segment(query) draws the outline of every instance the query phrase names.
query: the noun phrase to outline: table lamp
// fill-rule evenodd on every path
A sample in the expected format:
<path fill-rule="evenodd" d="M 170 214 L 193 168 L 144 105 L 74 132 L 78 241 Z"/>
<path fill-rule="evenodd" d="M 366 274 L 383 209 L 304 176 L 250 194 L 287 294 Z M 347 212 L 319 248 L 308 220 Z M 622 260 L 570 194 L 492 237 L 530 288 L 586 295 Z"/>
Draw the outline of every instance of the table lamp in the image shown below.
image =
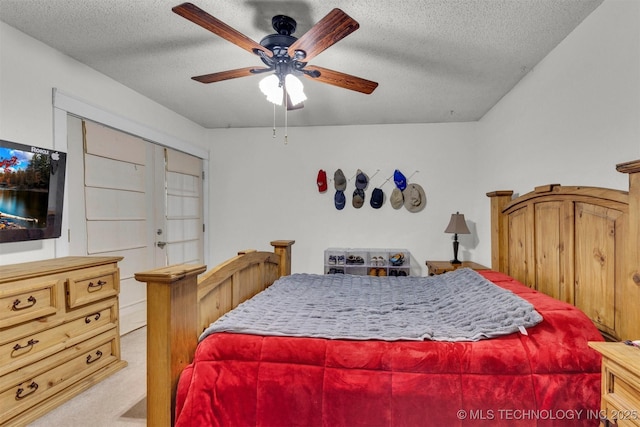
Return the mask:
<path fill-rule="evenodd" d="M 450 261 L 453 264 L 461 264 L 457 257 L 459 244 L 458 239 L 458 234 L 471 234 L 468 228 L 463 214 L 459 214 L 459 212 L 455 212 L 457 213 L 451 215 L 450 221 L 446 229 L 445 228 L 445 233 L 453 233 L 454 235 L 453 247 L 454 259 Z"/>

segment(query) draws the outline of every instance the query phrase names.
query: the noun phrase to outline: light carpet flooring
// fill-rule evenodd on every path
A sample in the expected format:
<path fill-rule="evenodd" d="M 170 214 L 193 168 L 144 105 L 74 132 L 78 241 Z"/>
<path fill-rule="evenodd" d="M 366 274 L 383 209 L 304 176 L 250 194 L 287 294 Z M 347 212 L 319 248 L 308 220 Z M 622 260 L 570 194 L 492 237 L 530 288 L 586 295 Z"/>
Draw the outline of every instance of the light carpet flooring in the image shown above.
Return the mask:
<path fill-rule="evenodd" d="M 51 427 L 55 426 L 76 427 L 111 427 L 124 426 L 128 427 L 141 426 L 146 426 L 146 408 L 144 402 L 138 404 L 145 399 L 146 391 L 146 327 L 131 332 L 121 337 L 121 358 L 128 362 L 128 366 L 109 377 L 55 409 L 29 425 L 29 427 Z"/>

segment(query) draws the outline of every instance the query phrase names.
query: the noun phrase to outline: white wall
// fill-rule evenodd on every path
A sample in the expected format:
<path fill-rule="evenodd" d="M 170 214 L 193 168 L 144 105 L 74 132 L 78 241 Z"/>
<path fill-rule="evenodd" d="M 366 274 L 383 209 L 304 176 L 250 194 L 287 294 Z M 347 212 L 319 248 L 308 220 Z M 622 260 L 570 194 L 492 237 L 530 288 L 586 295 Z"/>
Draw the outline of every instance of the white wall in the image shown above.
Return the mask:
<path fill-rule="evenodd" d="M 0 139 L 50 148 L 54 148 L 54 126 L 52 102 L 52 89 L 57 88 L 62 92 L 99 107 L 106 112 L 113 112 L 132 121 L 175 137 L 194 145 L 204 147 L 205 129 L 193 123 L 88 67 L 52 49 L 5 24 L 0 21 Z M 0 265 L 56 257 L 54 239 L 46 240 L 0 244 Z M 64 208 L 74 208 L 73 199 L 68 197 Z"/>
<path fill-rule="evenodd" d="M 488 173 L 478 174 L 476 184 L 480 190 L 511 190 L 523 194 L 542 184 L 584 185 L 628 189 L 628 176 L 615 171 L 616 164 L 640 158 L 640 3 L 636 0 L 606 0 L 600 6 L 536 67 L 479 122 L 480 149 L 477 154 L 480 163 L 497 165 Z M 485 245 L 489 238 L 489 210 L 484 208 L 476 213 L 482 225 L 480 232 L 482 260 L 484 263 L 489 246 Z"/>
<path fill-rule="evenodd" d="M 294 239 L 293 272 L 323 273 L 323 250 L 329 247 L 407 248 L 412 254 L 413 274 L 426 274 L 425 259 L 452 259 L 451 235 L 443 234 L 451 214 L 458 210 L 463 213 L 469 213 L 471 195 L 476 192 L 475 178 L 479 172 L 474 153 L 476 123 L 460 124 L 404 125 L 289 128 L 288 144 L 284 145 L 282 129 L 278 129 L 278 137 L 272 139 L 272 129 L 211 130 L 210 135 L 213 140 L 211 156 L 211 212 L 210 239 L 213 243 L 213 257 L 222 260 L 234 255 L 230 250 L 251 248 L 268 249 L 270 240 Z M 424 187 L 428 202 L 423 212 L 411 213 L 405 209 L 394 210 L 387 200 L 380 209 L 374 209 L 369 205 L 371 190 L 380 185 L 388 199 L 394 186 L 393 179 L 383 185 L 397 167 L 411 181 Z M 348 179 L 353 178 L 359 168 L 371 177 L 364 207 L 357 209 L 352 206 L 353 180 L 347 184 L 347 206 L 340 212 L 335 208 L 333 174 L 340 167 Z M 475 243 L 472 236 L 461 236 L 461 259 L 471 259 Z M 319 169 L 325 169 L 331 181 L 327 193 L 320 194 L 315 181 Z M 474 215 L 467 215 L 468 223 L 475 222 Z"/>

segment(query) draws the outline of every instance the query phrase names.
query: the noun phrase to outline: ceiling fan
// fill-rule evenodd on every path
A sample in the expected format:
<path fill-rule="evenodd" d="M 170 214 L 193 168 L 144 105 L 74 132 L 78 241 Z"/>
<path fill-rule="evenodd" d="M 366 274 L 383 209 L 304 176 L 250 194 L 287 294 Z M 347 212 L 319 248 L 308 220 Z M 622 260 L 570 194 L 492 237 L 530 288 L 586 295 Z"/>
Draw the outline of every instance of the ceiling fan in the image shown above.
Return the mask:
<path fill-rule="evenodd" d="M 184 3 L 172 8 L 172 11 L 249 52 L 258 56 L 267 67 L 247 67 L 191 77 L 195 80 L 204 83 L 211 83 L 269 72 L 274 72 L 261 82 L 260 86 L 269 101 L 280 104 L 284 101 L 289 109 L 301 108 L 301 101 L 306 98 L 302 92 L 302 84 L 295 76 L 303 76 L 309 79 L 366 94 L 371 94 L 379 83 L 314 65 L 308 65 L 308 61 L 359 28 L 359 23 L 338 8 L 334 9 L 317 23 L 307 32 L 299 38 L 292 36 L 296 29 L 297 22 L 288 16 L 277 15 L 272 18 L 272 25 L 276 33 L 266 36 L 258 43 L 191 3 Z"/>

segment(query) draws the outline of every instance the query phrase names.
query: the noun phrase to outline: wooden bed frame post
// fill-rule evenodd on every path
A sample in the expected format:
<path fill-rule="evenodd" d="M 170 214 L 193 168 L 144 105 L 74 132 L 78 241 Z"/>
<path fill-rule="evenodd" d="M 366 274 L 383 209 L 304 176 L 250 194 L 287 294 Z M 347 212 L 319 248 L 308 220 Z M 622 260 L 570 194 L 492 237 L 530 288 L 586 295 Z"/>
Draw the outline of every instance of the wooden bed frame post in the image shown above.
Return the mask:
<path fill-rule="evenodd" d="M 508 274 L 508 244 L 509 244 L 507 231 L 508 227 L 508 218 L 502 215 L 502 210 L 512 200 L 513 191 L 509 190 L 505 191 L 495 191 L 486 194 L 491 200 L 491 269 Z"/>
<path fill-rule="evenodd" d="M 628 233 L 627 244 L 625 248 L 624 261 L 627 277 L 623 286 L 624 297 L 621 301 L 623 315 L 631 318 L 623 323 L 631 329 L 627 330 L 621 330 L 620 336 L 630 339 L 637 339 L 640 335 L 640 311 L 637 304 L 640 300 L 640 176 L 640 160 L 618 164 L 616 167 L 617 171 L 629 174 Z"/>
<path fill-rule="evenodd" d="M 291 247 L 295 242 L 295 240 L 277 240 L 270 243 L 274 248 L 274 253 L 280 257 L 280 261 L 279 276 L 286 276 L 291 274 Z"/>
<path fill-rule="evenodd" d="M 196 335 L 198 319 L 197 306 L 197 276 L 206 270 L 205 265 L 188 265 L 182 264 L 134 274 L 137 281 L 147 282 L 147 426 L 168 426 L 173 425 L 177 381 L 181 372 L 192 360 L 197 343 L 198 336 Z"/>

